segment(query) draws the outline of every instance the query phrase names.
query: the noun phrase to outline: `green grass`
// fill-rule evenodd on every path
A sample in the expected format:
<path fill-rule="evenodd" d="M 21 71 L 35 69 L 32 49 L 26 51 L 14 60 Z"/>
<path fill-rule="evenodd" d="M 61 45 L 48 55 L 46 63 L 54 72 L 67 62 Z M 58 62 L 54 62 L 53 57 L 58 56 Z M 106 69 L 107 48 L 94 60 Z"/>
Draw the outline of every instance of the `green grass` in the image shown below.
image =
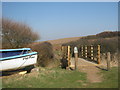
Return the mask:
<path fill-rule="evenodd" d="M 118 88 L 118 67 L 113 67 L 113 69 L 112 67 L 110 71 L 102 71 L 98 74 L 102 74 L 103 76 L 103 81 L 99 83 L 91 83 L 87 86 L 90 88 Z"/>
<path fill-rule="evenodd" d="M 110 71 L 102 71 L 99 73 L 103 75 L 103 81 L 99 83 L 91 83 L 87 81 L 87 79 L 86 74 L 78 71 L 71 71 L 58 68 L 48 69 L 47 68 L 42 70 L 38 72 L 34 72 L 29 74 L 23 75 L 25 76 L 18 75 L 12 76 L 8 78 L 3 78 L 3 88 L 117 88 L 118 86 L 118 74 L 117 67 L 114 67 L 113 69 L 112 67 Z"/>
<path fill-rule="evenodd" d="M 64 70 L 59 68 L 56 68 L 52 69 L 46 69 L 43 71 L 41 71 L 35 75 L 36 74 L 32 75 L 33 74 L 29 75 L 31 74 L 23 76 L 22 75 L 22 79 L 20 75 L 15 77 L 8 78 L 4 78 L 3 81 L 3 87 L 8 88 L 31 88 L 29 87 L 36 88 L 62 88 L 60 87 L 65 88 L 76 88 L 74 87 L 78 88 L 82 87 L 83 84 L 86 83 L 86 75 L 87 74 L 76 71 L 74 71 Z"/>
<path fill-rule="evenodd" d="M 0 79 L 0 90 L 2 87 L 2 79 Z"/>

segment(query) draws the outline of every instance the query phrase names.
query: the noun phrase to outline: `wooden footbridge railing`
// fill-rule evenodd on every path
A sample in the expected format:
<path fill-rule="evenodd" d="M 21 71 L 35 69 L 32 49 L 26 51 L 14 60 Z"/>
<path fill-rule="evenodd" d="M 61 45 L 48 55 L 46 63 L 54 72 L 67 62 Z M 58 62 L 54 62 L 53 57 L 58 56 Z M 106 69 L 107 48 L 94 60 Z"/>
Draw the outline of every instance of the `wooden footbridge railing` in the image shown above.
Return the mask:
<path fill-rule="evenodd" d="M 100 63 L 100 45 L 93 46 L 93 45 L 88 46 L 86 45 L 82 45 L 77 48 L 78 50 L 78 57 L 81 58 L 85 58 L 85 59 L 97 62 L 99 65 Z M 74 54 L 73 49 L 74 51 L 74 47 L 68 46 L 63 46 L 61 47 L 62 53 L 62 57 L 66 58 L 68 61 L 68 67 L 70 64 L 70 60 L 73 54 Z"/>

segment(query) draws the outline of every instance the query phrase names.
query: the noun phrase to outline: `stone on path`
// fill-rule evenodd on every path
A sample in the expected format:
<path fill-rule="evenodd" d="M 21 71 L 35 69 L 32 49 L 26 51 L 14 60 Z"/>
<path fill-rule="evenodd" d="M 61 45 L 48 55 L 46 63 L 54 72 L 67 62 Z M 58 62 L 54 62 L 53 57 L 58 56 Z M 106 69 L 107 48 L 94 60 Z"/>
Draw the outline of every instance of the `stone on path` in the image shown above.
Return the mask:
<path fill-rule="evenodd" d="M 27 71 L 21 71 L 23 72 L 19 72 L 19 74 L 23 75 L 27 73 Z"/>

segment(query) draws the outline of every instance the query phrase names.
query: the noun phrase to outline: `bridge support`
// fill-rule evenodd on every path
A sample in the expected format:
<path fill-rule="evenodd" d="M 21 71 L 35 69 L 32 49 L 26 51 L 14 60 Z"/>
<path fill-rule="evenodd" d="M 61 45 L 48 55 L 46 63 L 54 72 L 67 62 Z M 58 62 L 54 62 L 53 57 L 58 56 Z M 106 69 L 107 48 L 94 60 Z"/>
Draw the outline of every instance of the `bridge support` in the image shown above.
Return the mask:
<path fill-rule="evenodd" d="M 100 63 L 100 45 L 98 45 L 98 49 L 97 52 L 98 50 L 97 55 L 97 60 L 99 65 Z"/>
<path fill-rule="evenodd" d="M 108 52 L 107 55 L 107 70 L 110 70 L 110 52 Z"/>
<path fill-rule="evenodd" d="M 70 46 L 67 47 L 68 51 L 67 54 L 68 52 L 68 60 L 67 58 L 68 62 L 68 67 L 69 67 L 71 63 L 70 62 L 70 55 L 71 57 L 70 52 Z"/>

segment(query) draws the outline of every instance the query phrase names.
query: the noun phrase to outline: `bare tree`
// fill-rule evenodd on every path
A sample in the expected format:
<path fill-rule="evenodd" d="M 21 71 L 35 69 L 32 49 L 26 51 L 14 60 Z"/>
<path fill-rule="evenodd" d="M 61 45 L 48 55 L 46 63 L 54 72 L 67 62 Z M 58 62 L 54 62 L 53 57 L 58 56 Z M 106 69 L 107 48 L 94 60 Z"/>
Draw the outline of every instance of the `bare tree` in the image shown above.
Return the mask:
<path fill-rule="evenodd" d="M 2 47 L 2 19 L 0 17 L 0 50 Z"/>
<path fill-rule="evenodd" d="M 2 48 L 19 48 L 23 47 L 28 44 L 34 42 L 34 41 L 39 39 L 39 37 L 37 33 L 33 32 L 31 28 L 27 25 L 22 23 L 16 22 L 15 21 L 3 18 L 2 21 Z"/>

